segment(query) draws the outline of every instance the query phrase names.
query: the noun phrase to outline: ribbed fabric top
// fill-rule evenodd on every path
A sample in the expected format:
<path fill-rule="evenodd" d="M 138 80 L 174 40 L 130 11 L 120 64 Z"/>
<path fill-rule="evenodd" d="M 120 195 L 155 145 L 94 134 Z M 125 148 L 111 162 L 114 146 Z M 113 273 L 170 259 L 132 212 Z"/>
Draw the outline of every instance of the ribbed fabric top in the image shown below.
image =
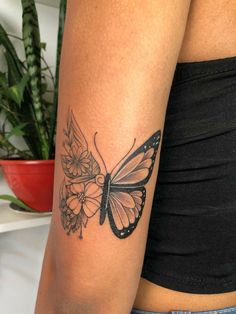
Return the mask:
<path fill-rule="evenodd" d="M 152 282 L 171 289 L 186 292 L 204 294 L 228 292 L 236 290 L 236 56 L 221 59 L 177 64 L 169 99 L 166 115 L 158 176 L 154 199 L 142 276 Z"/>

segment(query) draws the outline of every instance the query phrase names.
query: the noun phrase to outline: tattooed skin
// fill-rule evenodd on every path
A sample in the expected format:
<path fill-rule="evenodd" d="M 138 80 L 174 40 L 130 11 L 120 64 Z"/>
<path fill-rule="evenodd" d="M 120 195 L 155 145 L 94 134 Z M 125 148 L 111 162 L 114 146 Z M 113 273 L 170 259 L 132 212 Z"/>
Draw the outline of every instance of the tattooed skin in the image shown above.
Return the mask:
<path fill-rule="evenodd" d="M 88 149 L 88 144 L 74 117 L 73 113 L 71 110 L 68 114 L 67 125 L 64 131 L 64 140 L 63 144 L 64 152 L 61 156 L 61 163 L 65 175 L 60 188 L 60 200 L 59 204 L 61 213 L 61 222 L 68 235 L 77 231 L 79 232 L 79 239 L 83 237 L 83 228 L 86 228 L 89 219 L 98 213 L 100 226 L 104 223 L 107 217 L 112 231 L 118 238 L 123 239 L 130 235 L 135 229 L 142 214 L 146 197 L 146 191 L 145 186 L 151 177 L 160 141 L 161 131 L 159 130 L 152 135 L 148 140 L 131 154 L 130 153 L 135 144 L 135 138 L 131 148 L 118 164 L 114 167 L 112 171 L 108 172 L 104 161 L 96 145 L 96 132 L 94 136 L 94 145 L 103 164 L 104 172 L 102 172 L 99 164 Z"/>

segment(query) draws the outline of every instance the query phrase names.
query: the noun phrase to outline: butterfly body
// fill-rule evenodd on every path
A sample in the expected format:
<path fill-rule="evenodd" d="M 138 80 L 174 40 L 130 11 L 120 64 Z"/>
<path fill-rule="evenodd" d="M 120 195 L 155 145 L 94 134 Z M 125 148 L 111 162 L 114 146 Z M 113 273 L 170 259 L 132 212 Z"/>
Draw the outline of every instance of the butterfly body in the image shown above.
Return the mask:
<path fill-rule="evenodd" d="M 110 173 L 107 173 L 105 177 L 103 188 L 102 200 L 101 201 L 100 219 L 100 225 L 102 225 L 104 223 L 106 215 L 107 209 L 109 198 L 110 189 L 111 175 Z"/>

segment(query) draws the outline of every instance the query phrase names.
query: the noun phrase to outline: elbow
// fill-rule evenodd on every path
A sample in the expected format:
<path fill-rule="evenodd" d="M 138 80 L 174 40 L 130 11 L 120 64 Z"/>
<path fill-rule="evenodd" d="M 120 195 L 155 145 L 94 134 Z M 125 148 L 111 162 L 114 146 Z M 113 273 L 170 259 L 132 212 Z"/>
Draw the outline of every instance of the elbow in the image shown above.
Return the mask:
<path fill-rule="evenodd" d="M 89 283 L 81 280 L 77 280 L 77 284 L 70 281 L 55 280 L 50 290 L 50 294 L 47 303 L 49 309 L 47 313 L 68 314 L 68 313 L 73 314 L 105 314 L 116 313 L 116 310 L 114 310 L 114 299 L 110 296 L 114 293 L 109 293 L 109 287 L 102 287 L 102 288 L 94 283 Z M 39 311 L 37 314 L 41 314 Z"/>
<path fill-rule="evenodd" d="M 44 298 L 36 308 L 35 314 L 56 314 L 54 313 L 61 314 L 92 314 L 96 313 L 97 314 L 102 314 L 107 313 L 101 309 L 104 308 L 103 300 L 95 294 L 87 295 L 83 290 L 77 295 L 73 290 L 70 294 L 70 291 L 62 292 L 60 288 L 54 287 L 48 292 L 48 296 Z"/>
<path fill-rule="evenodd" d="M 116 313 L 116 312 L 113 307 L 107 306 L 106 304 L 106 300 L 102 298 L 102 296 L 97 297 L 99 296 L 94 295 L 90 297 L 85 297 L 83 293 L 79 297 L 75 298 L 71 296 L 60 296 L 60 297 L 53 305 L 53 309 L 52 313 L 63 314 L 69 314 L 67 313 L 74 314 L 95 314 L 93 313 L 100 314 L 105 314 Z"/>
<path fill-rule="evenodd" d="M 67 313 L 74 314 L 92 314 L 96 313 L 100 314 L 104 313 L 103 311 L 99 310 L 100 305 L 96 303 L 94 299 L 88 299 L 86 300 L 82 298 L 84 297 L 75 298 L 62 295 L 59 299 L 55 301 L 52 307 L 52 313 L 63 314 L 69 314 Z"/>

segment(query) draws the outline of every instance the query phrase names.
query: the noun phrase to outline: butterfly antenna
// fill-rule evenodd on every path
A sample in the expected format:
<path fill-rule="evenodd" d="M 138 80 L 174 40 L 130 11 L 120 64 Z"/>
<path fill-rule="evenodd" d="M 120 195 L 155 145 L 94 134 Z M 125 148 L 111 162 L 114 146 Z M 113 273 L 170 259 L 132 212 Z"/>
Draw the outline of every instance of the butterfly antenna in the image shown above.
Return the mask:
<path fill-rule="evenodd" d="M 94 145 L 100 158 L 101 158 L 103 164 L 106 172 L 107 174 L 107 168 L 105 164 L 104 160 L 97 146 L 96 141 L 96 139 L 97 131 L 94 135 Z"/>
<path fill-rule="evenodd" d="M 131 147 L 127 153 L 125 155 L 113 168 L 111 172 L 112 173 L 117 166 L 126 158 L 133 148 L 135 144 L 136 140 L 136 139 L 135 137 L 133 143 Z"/>

